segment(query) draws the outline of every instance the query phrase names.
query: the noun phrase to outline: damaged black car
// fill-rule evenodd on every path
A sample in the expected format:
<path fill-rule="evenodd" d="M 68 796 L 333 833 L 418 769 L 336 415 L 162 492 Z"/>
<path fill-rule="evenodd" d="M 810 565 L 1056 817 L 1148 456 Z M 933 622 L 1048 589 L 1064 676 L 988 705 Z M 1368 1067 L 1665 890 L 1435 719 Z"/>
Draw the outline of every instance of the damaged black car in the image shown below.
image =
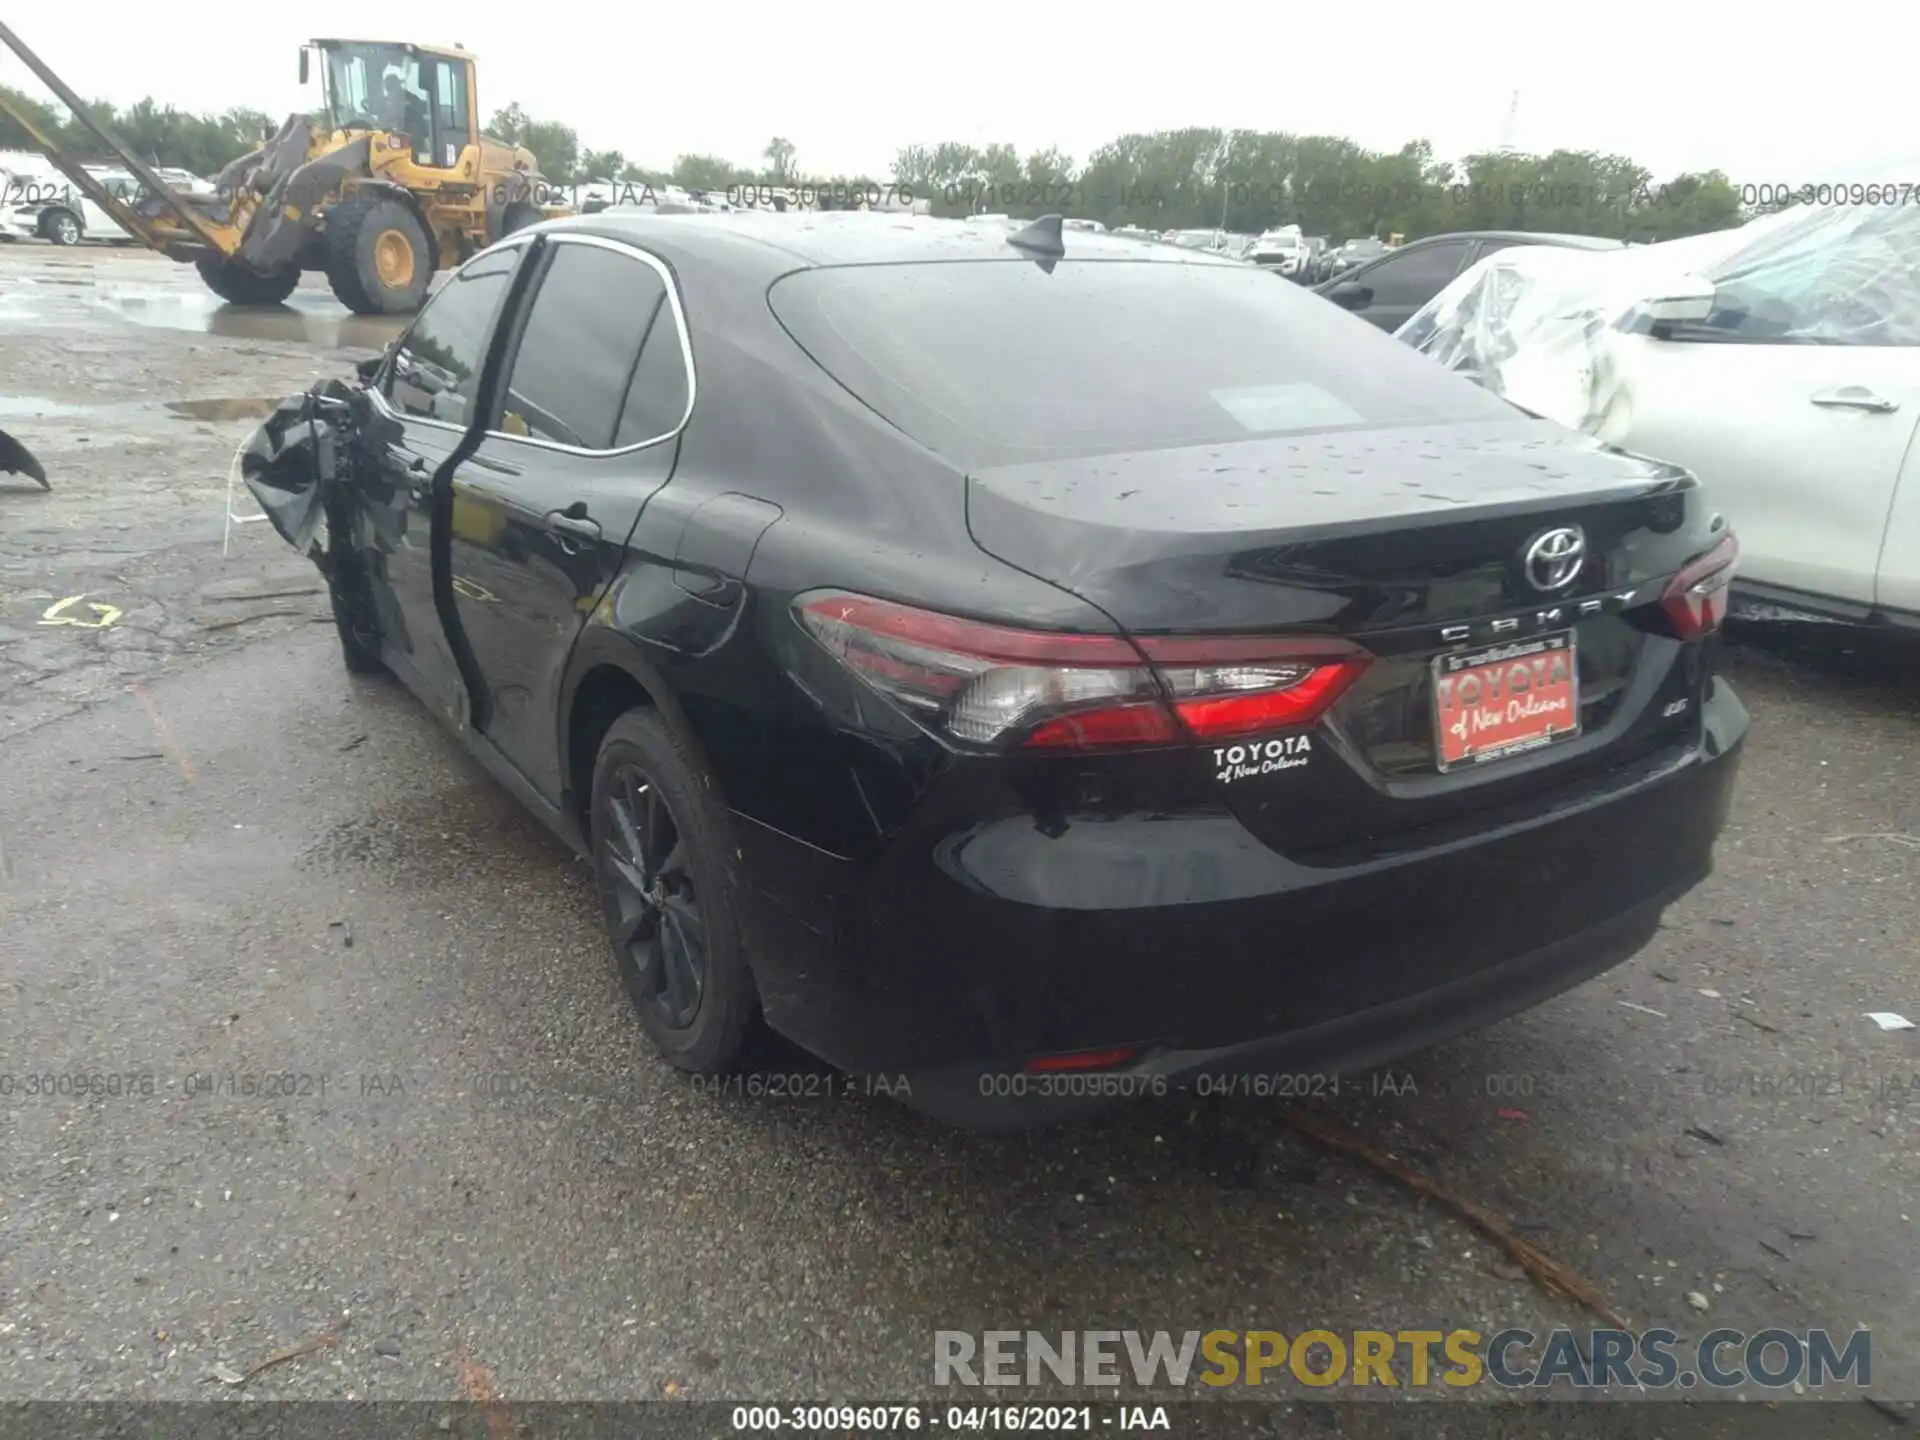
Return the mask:
<path fill-rule="evenodd" d="M 849 1074 L 905 1076 L 913 1104 L 967 1124 L 1049 1120 L 1228 1072 L 1350 1073 L 1535 1004 L 1634 955 L 1670 903 L 1709 874 L 1748 719 L 1715 663 L 1736 542 L 1693 476 L 1536 419 L 1309 294 L 1226 260 L 1038 222 L 1024 231 L 891 216 L 598 215 L 522 230 L 457 269 L 377 365 L 288 400 L 256 434 L 243 468 L 279 531 L 324 571 L 348 669 L 395 674 L 526 804 L 593 862 L 617 970 L 648 1035 L 673 1065 L 708 1076 L 742 1068 L 769 1027 Z"/>

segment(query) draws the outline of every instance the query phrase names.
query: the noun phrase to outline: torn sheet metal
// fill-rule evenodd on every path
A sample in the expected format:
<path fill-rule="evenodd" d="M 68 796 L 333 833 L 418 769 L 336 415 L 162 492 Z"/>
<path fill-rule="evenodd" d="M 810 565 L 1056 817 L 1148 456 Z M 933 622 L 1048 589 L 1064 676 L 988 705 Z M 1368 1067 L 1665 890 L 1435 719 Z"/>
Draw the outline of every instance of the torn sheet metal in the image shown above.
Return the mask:
<path fill-rule="evenodd" d="M 343 480 L 352 468 L 348 443 L 357 393 L 338 379 L 329 379 L 304 392 L 281 401 L 250 438 L 241 454 L 241 472 L 246 485 L 281 537 L 296 549 L 318 560 L 320 551 L 318 532 L 324 516 L 327 487 Z"/>
<path fill-rule="evenodd" d="M 412 494 L 383 472 L 378 456 L 399 437 L 400 424 L 377 408 L 365 387 L 331 377 L 281 402 L 252 435 L 240 454 L 240 470 L 248 489 L 280 536 L 311 560 L 325 578 L 336 620 L 363 645 L 376 649 L 384 637 L 405 644 L 406 628 L 386 573 L 387 561 L 404 542 Z"/>
<path fill-rule="evenodd" d="M 1775 344 L 1914 346 L 1920 338 L 1920 205 L 1797 206 L 1731 230 L 1612 252 L 1515 245 L 1468 269 L 1399 329 L 1396 337 L 1531 411 L 1613 442 L 1607 423 L 1623 380 L 1616 359 L 1621 337 L 1651 330 L 1650 302 L 1676 296 L 1712 294 L 1710 313 L 1686 326 L 1697 338 L 1711 340 L 1716 331 Z"/>

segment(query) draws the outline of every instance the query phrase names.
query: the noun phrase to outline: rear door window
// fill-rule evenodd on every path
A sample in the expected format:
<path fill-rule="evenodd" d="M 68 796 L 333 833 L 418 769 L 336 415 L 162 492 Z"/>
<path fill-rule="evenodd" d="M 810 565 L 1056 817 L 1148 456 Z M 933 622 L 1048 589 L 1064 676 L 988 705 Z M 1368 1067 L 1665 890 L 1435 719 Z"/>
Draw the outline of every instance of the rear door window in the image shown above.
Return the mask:
<path fill-rule="evenodd" d="M 1382 261 L 1355 278 L 1373 290 L 1372 304 L 1420 306 L 1440 291 L 1460 270 L 1468 248 L 1466 242 L 1450 241 L 1420 248 Z"/>
<path fill-rule="evenodd" d="M 514 357 L 497 428 L 504 434 L 589 450 L 605 450 L 655 436 L 675 427 L 633 436 L 625 415 L 650 334 L 664 315 L 674 366 L 683 368 L 665 282 L 659 271 L 633 252 L 579 241 L 557 241 L 536 291 Z M 651 395 L 658 386 L 651 382 L 642 392 Z"/>
<path fill-rule="evenodd" d="M 1456 421 L 1524 419 L 1521 412 L 1321 298 L 1251 267 L 1184 261 L 1066 260 L 1048 273 L 1029 261 L 1013 260 L 829 267 L 791 273 L 768 292 L 775 314 L 804 349 L 856 397 L 918 442 L 968 468 L 1139 450 L 1226 443 L 1266 435 Z"/>

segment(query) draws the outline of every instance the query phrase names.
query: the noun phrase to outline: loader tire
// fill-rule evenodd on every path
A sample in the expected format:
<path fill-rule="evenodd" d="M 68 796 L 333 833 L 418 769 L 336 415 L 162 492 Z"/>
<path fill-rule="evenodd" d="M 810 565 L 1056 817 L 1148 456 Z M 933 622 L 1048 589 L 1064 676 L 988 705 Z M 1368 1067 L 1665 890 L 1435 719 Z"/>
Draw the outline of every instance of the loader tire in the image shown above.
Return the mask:
<path fill-rule="evenodd" d="M 196 261 L 196 268 L 209 289 L 224 301 L 232 304 L 252 306 L 282 305 L 299 283 L 300 273 L 297 267 L 289 266 L 272 275 L 263 275 L 240 262 L 221 256 L 204 256 Z"/>
<path fill-rule="evenodd" d="M 325 270 L 335 296 L 354 313 L 365 315 L 407 313 L 418 309 L 425 298 L 433 268 L 429 239 L 420 221 L 407 205 L 387 195 L 347 198 L 327 211 L 325 222 Z"/>
<path fill-rule="evenodd" d="M 501 232 L 503 238 L 529 226 L 539 223 L 543 218 L 538 208 L 526 201 L 517 201 L 506 207 L 502 217 Z"/>

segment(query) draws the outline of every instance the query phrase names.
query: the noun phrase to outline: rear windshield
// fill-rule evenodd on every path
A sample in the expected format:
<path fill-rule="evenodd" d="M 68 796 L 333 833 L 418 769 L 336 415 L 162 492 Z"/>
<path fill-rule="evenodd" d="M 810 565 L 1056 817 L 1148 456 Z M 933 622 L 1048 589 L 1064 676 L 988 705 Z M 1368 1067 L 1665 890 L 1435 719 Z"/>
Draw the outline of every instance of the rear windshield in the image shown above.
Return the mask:
<path fill-rule="evenodd" d="M 1319 296 L 1254 267 L 1117 260 L 1063 261 L 1049 275 L 1033 262 L 1014 259 L 820 268 L 791 274 L 773 285 L 769 299 L 778 318 L 816 361 L 874 411 L 931 450 L 968 469 L 1080 456 L 1230 442 L 1263 436 L 1396 425 L 1526 418 L 1521 412 Z"/>

